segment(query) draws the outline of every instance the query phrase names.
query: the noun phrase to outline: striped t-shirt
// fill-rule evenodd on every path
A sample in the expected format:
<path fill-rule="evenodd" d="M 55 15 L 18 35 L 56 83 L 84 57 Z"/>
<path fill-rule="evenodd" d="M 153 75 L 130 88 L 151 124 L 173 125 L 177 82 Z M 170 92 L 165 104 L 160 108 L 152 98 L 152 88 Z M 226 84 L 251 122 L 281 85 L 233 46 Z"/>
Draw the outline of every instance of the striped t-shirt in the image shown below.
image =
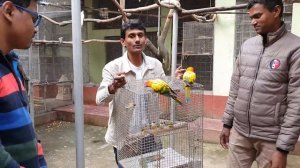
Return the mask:
<path fill-rule="evenodd" d="M 21 166 L 31 168 L 39 168 L 37 148 L 37 143 L 32 123 L 27 107 L 28 105 L 26 92 L 20 79 L 18 78 L 21 87 L 19 89 L 17 81 L 15 77 L 12 72 L 13 66 L 10 66 L 4 58 L 8 58 L 8 56 L 4 57 L 0 50 L 0 167 L 9 168 L 13 168 Z"/>

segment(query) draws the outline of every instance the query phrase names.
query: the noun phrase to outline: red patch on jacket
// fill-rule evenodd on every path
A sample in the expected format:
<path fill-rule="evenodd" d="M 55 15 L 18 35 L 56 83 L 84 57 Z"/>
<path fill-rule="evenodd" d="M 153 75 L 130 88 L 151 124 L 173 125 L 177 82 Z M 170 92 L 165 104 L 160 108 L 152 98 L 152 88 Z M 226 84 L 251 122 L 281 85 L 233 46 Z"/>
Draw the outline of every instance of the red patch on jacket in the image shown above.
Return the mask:
<path fill-rule="evenodd" d="M 280 60 L 278 59 L 274 59 L 272 60 L 271 60 L 269 65 L 270 67 L 270 69 L 275 70 L 275 69 L 279 69 L 279 68 L 281 64 L 280 65 Z"/>

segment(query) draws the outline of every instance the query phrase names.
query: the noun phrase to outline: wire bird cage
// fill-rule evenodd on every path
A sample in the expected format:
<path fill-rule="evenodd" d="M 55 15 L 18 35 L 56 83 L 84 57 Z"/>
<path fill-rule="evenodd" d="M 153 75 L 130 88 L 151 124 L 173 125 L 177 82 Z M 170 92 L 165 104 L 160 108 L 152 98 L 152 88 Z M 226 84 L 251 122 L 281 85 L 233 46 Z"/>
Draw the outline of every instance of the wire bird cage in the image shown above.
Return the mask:
<path fill-rule="evenodd" d="M 168 83 L 171 88 L 177 93 L 177 97 L 183 104 L 181 105 L 170 98 L 151 91 L 153 90 L 144 86 L 145 80 L 131 81 L 116 93 L 114 100 L 114 105 L 115 111 L 113 115 L 116 115 L 116 132 L 118 155 L 119 162 L 126 168 L 202 168 L 203 150 L 203 86 L 196 83 L 191 87 L 191 100 L 186 103 L 184 93 L 185 89 L 183 81 L 169 77 L 160 78 Z"/>

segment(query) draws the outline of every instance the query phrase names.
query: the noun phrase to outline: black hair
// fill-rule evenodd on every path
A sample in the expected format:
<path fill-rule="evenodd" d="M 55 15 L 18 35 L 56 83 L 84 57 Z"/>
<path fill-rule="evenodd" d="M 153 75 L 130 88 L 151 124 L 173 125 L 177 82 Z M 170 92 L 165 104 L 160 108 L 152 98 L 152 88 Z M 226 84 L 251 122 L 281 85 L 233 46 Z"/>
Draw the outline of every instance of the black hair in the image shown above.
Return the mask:
<path fill-rule="evenodd" d="M 3 2 L 9 1 L 13 3 L 14 4 L 27 8 L 29 5 L 30 7 L 31 1 L 37 2 L 40 0 L 0 0 L 0 3 L 5 3 Z"/>
<path fill-rule="evenodd" d="M 125 35 L 127 30 L 130 29 L 136 29 L 143 30 L 146 35 L 146 29 L 144 25 L 140 20 L 136 19 L 132 19 L 128 20 L 129 21 L 123 23 L 121 29 L 121 38 L 125 39 Z"/>
<path fill-rule="evenodd" d="M 280 18 L 281 16 L 282 18 L 283 13 L 283 9 L 284 9 L 282 0 L 249 0 L 248 5 L 247 9 L 248 8 L 249 9 L 253 7 L 254 5 L 258 3 L 259 4 L 261 4 L 265 6 L 269 11 L 273 11 L 278 4 L 281 8 Z"/>

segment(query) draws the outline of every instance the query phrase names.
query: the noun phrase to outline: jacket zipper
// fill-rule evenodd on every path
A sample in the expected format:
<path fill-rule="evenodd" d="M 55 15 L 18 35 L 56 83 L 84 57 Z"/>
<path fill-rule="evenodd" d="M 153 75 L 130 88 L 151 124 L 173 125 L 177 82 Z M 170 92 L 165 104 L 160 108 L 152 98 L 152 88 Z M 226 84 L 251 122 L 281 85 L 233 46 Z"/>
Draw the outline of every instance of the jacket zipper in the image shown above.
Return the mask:
<path fill-rule="evenodd" d="M 260 54 L 258 62 L 256 69 L 256 71 L 253 83 L 251 89 L 250 96 L 250 100 L 248 104 L 248 114 L 247 112 L 248 120 L 248 125 L 249 129 L 248 136 L 250 136 L 251 132 L 250 116 L 250 105 L 252 101 L 252 97 L 254 88 L 254 84 L 255 84 L 257 78 L 260 65 L 260 64 L 262 57 L 262 56 L 264 52 L 265 48 L 264 46 Z"/>

